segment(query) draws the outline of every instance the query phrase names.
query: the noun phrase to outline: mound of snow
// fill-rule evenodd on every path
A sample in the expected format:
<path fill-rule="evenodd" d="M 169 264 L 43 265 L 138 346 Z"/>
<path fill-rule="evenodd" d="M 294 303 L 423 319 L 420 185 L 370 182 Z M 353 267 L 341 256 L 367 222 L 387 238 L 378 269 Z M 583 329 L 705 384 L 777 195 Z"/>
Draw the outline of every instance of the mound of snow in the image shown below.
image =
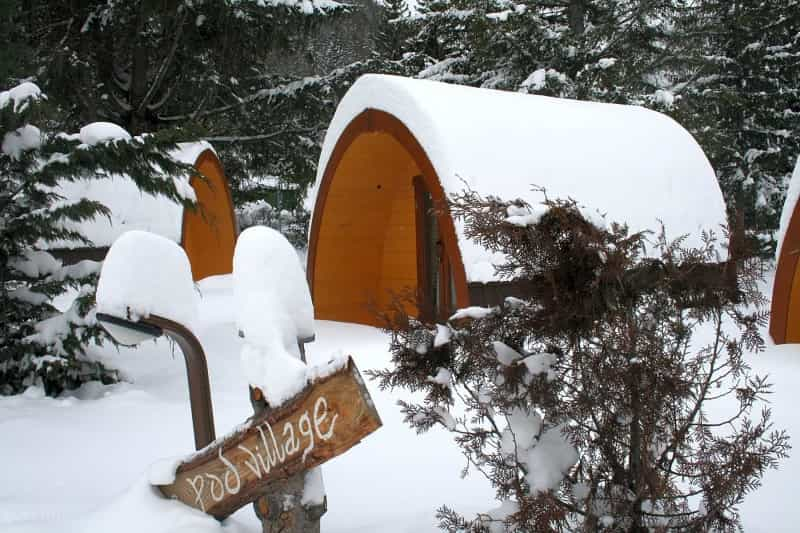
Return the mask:
<path fill-rule="evenodd" d="M 125 129 L 118 125 L 108 122 L 96 122 L 86 125 L 80 129 L 79 136 L 81 143 L 91 146 L 106 142 L 121 140 L 126 141 L 130 140 L 132 137 Z"/>
<path fill-rule="evenodd" d="M 7 133 L 3 137 L 2 144 L 0 150 L 14 160 L 18 160 L 23 152 L 31 150 L 37 149 L 41 146 L 42 140 L 41 130 L 33 125 L 28 124 Z"/>
<path fill-rule="evenodd" d="M 304 270 L 296 251 L 289 241 L 276 230 L 262 226 L 254 226 L 243 231 L 238 239 L 233 261 L 234 281 L 234 296 L 239 303 L 245 301 L 249 295 L 255 292 L 272 294 L 275 299 L 274 306 L 281 306 L 285 309 L 296 329 L 297 338 L 306 339 L 314 336 L 314 310 Z"/>
<path fill-rule="evenodd" d="M 0 109 L 4 109 L 9 103 L 13 104 L 12 110 L 16 113 L 24 111 L 28 104 L 28 100 L 38 100 L 43 97 L 41 90 L 37 85 L 31 82 L 24 82 L 9 90 L 0 92 Z"/>
<path fill-rule="evenodd" d="M 164 237 L 143 231 L 131 231 L 122 235 L 110 248 L 101 271 L 97 292 L 97 311 L 120 317 L 129 317 L 134 320 L 154 314 L 172 320 L 192 329 L 197 316 L 198 296 L 193 283 L 190 264 L 185 252 L 178 244 Z"/>

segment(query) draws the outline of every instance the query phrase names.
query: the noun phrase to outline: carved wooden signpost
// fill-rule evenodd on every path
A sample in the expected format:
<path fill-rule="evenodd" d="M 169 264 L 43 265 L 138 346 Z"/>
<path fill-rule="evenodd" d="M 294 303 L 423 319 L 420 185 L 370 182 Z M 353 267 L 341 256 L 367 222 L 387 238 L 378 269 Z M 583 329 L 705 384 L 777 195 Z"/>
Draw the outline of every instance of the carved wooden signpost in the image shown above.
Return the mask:
<path fill-rule="evenodd" d="M 158 486 L 162 493 L 221 519 L 260 497 L 271 483 L 321 464 L 332 458 L 345 452 L 381 426 L 380 418 L 352 359 L 348 359 L 347 364 L 339 370 L 315 382 L 281 407 L 251 419 L 242 427 L 194 454 L 178 466 L 174 483 Z"/>

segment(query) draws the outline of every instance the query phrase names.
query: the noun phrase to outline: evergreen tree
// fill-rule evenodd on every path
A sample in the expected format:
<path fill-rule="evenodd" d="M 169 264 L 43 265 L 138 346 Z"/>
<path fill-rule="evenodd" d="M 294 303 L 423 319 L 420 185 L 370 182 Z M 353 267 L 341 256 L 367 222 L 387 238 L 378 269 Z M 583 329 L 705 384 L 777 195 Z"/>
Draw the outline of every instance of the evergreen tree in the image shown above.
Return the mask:
<path fill-rule="evenodd" d="M 659 105 L 663 91 L 657 74 L 663 69 L 666 41 L 671 32 L 676 10 L 674 2 L 647 2 L 612 0 L 569 0 L 544 3 L 533 1 L 510 5 L 503 2 L 439 2 L 424 8 L 425 15 L 416 21 L 418 39 L 412 42 L 415 51 L 427 53 L 434 61 L 434 67 L 420 73 L 420 76 L 477 86 L 588 100 L 651 105 Z M 437 36 L 435 46 L 431 45 L 433 35 Z"/>
<path fill-rule="evenodd" d="M 5 86 L 12 78 L 16 72 L 31 72 L 34 56 L 33 52 L 26 40 L 17 21 L 22 10 L 22 0 L 6 0 L 0 4 L 0 50 L 4 50 L 0 57 L 0 86 Z"/>
<path fill-rule="evenodd" d="M 385 0 L 377 32 L 375 38 L 375 50 L 379 56 L 393 60 L 397 60 L 402 58 L 407 46 L 407 40 L 409 36 L 408 23 L 409 10 L 405 0 Z"/>
<path fill-rule="evenodd" d="M 94 320 L 91 305 L 99 263 L 86 261 L 65 267 L 48 252 L 48 242 L 69 241 L 92 245 L 80 232 L 80 223 L 107 214 L 107 209 L 99 203 L 85 199 L 70 200 L 59 194 L 59 183 L 87 179 L 102 179 L 114 175 L 127 175 L 143 190 L 189 204 L 178 192 L 171 176 L 189 172 L 191 168 L 174 161 L 165 151 L 175 146 L 159 136 L 104 142 L 94 145 L 81 144 L 79 137 L 47 130 L 55 121 L 44 96 L 36 85 L 28 82 L 0 94 L 0 235 L 0 394 L 18 393 L 31 385 L 41 385 L 50 396 L 90 380 L 109 382 L 116 379 L 116 374 L 88 356 L 84 348 L 92 341 L 97 342 L 101 333 Z M 62 314 L 53 307 L 52 300 L 69 288 L 78 291 L 78 298 L 69 310 Z M 43 125 L 44 131 L 32 123 Z"/>
<path fill-rule="evenodd" d="M 490 39 L 482 38 L 478 53 L 485 58 L 484 63 L 493 66 L 483 69 L 492 72 L 485 79 L 494 87 L 547 95 L 619 103 L 648 103 L 658 88 L 653 86 L 655 79 L 651 74 L 656 71 L 664 51 L 664 40 L 671 26 L 674 9 L 672 2 L 649 2 L 610 0 L 571 0 L 562 2 L 531 2 L 495 14 L 496 23 Z"/>
<path fill-rule="evenodd" d="M 282 50 L 300 50 L 324 14 L 343 11 L 337 3 L 325 1 L 272 3 L 259 0 L 225 0 L 160 2 L 151 0 L 66 2 L 35 0 L 26 2 L 13 21 L 36 52 L 39 81 L 55 103 L 62 107 L 63 127 L 69 129 L 98 119 L 113 122 L 136 134 L 180 127 L 184 132 L 184 140 L 211 139 L 232 181 L 235 203 L 248 200 L 239 196 L 239 181 L 275 175 L 304 187 L 313 177 L 323 130 L 334 109 L 336 96 L 326 75 L 302 76 L 273 71 L 271 60 Z"/>
<path fill-rule="evenodd" d="M 488 28 L 494 24 L 489 15 L 497 9 L 501 9 L 501 3 L 493 1 L 477 3 L 466 0 L 429 0 L 417 5 L 418 16 L 413 17 L 410 23 L 412 28 L 407 47 L 413 60 L 406 63 L 409 69 L 417 69 L 409 74 L 421 78 L 475 86 L 480 85 L 484 69 L 491 69 L 491 64 L 484 61 L 489 54 L 480 55 L 482 39 L 488 39 Z"/>
<path fill-rule="evenodd" d="M 202 115 L 223 106 L 234 105 L 263 88 L 259 81 L 259 67 L 269 49 L 287 47 L 307 22 L 302 3 L 273 6 L 257 0 L 193 2 L 189 1 L 160 2 L 151 0 L 112 2 L 97 0 L 70 3 L 33 0 L 18 20 L 37 49 L 45 91 L 59 95 L 74 122 L 71 126 L 99 119 L 111 121 L 136 134 L 175 124 L 177 117 Z M 308 2 L 311 12 L 322 12 L 317 3 Z"/>
<path fill-rule="evenodd" d="M 508 298 L 498 307 L 461 309 L 444 324 L 427 324 L 407 315 L 401 301 L 389 319 L 393 368 L 372 372 L 382 388 L 403 387 L 417 393 L 417 401 L 400 403 L 407 423 L 421 433 L 437 425 L 451 432 L 473 470 L 491 481 L 501 505 L 469 521 L 448 507 L 439 508 L 440 527 L 450 532 L 586 531 L 644 532 L 649 531 L 739 531 L 737 507 L 789 450 L 787 433 L 771 428 L 769 408 L 759 409 L 770 388 L 765 378 L 751 374 L 744 353 L 764 348 L 759 331 L 768 317 L 757 284 L 759 265 L 754 261 L 719 263 L 716 239 L 708 234 L 701 249 L 685 249 L 661 235 L 655 240 L 659 258 L 643 257 L 645 234 L 629 234 L 625 226 L 598 227 L 584 218 L 575 202 L 546 201 L 540 217 L 524 227 L 508 221 L 508 213 L 530 210 L 523 201 L 507 202 L 466 192 L 456 198 L 451 211 L 464 222 L 466 236 L 508 259 L 497 270 L 502 279 L 515 280 L 520 298 Z"/>
<path fill-rule="evenodd" d="M 741 211 L 757 251 L 770 256 L 774 248 L 773 233 L 777 228 L 788 182 L 800 148 L 800 130 L 797 126 L 800 115 L 800 2 L 772 0 L 745 1 L 701 0 L 686 8 L 680 21 L 679 42 L 673 43 L 681 54 L 679 58 L 681 75 L 674 88 L 679 97 L 676 115 L 696 137 L 711 161 L 730 209 Z"/>

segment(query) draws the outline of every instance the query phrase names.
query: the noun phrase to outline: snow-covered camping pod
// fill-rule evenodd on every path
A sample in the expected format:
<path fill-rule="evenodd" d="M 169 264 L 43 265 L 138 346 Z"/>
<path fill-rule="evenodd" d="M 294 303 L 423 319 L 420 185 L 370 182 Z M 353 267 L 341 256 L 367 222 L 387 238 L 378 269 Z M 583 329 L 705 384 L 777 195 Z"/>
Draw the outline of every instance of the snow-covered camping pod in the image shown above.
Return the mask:
<path fill-rule="evenodd" d="M 66 242 L 51 243 L 51 251 L 68 264 L 83 259 L 102 260 L 111 244 L 126 231 L 141 230 L 153 232 L 180 244 L 185 250 L 191 264 L 193 278 L 197 280 L 213 275 L 231 273 L 234 248 L 237 234 L 237 227 L 230 190 L 221 164 L 211 145 L 205 142 L 180 144 L 173 157 L 184 163 L 193 165 L 205 178 L 196 175 L 187 180 L 175 178 L 179 190 L 196 198 L 196 209 L 187 209 L 161 196 L 154 196 L 140 191 L 132 180 L 122 176 L 73 182 L 62 185 L 59 192 L 68 202 L 82 197 L 98 201 L 110 209 L 110 217 L 98 216 L 92 220 L 81 224 L 79 229 L 94 245 L 86 249 L 82 243 Z"/>
<path fill-rule="evenodd" d="M 312 209 L 307 272 L 318 318 L 376 324 L 375 312 L 384 310 L 395 293 L 411 287 L 423 296 L 422 306 L 439 318 L 456 308 L 488 303 L 501 285 L 493 266 L 502 260 L 466 238 L 462 226 L 445 212 L 431 216 L 430 206 L 442 205 L 446 197 L 468 187 L 481 194 L 510 199 L 521 198 L 536 206 L 543 198 L 533 187 L 545 187 L 549 198 L 570 197 L 585 206 L 607 214 L 607 221 L 627 222 L 632 230 L 655 229 L 662 220 L 670 237 L 691 234 L 688 245 L 699 245 L 701 229 L 716 230 L 726 222 L 724 204 L 713 170 L 698 144 L 687 131 L 667 116 L 638 107 L 582 102 L 388 76 L 368 75 L 357 80 L 340 103 L 324 140 L 316 182 L 306 203 Z"/>
<path fill-rule="evenodd" d="M 800 159 L 798 159 L 784 205 L 781 217 L 777 251 L 777 265 L 771 301 L 770 334 L 776 344 L 793 343 L 800 343 Z"/>

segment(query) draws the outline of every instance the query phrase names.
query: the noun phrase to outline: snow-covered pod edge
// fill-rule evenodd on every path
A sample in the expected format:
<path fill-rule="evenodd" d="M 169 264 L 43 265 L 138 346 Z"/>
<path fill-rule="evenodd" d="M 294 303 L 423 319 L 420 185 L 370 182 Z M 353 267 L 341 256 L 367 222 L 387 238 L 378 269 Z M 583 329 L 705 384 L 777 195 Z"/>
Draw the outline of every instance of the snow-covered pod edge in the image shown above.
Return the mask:
<path fill-rule="evenodd" d="M 67 205 L 84 198 L 99 202 L 110 210 L 109 216 L 101 215 L 80 223 L 68 223 L 67 227 L 78 230 L 97 247 L 109 246 L 126 231 L 138 230 L 152 232 L 176 242 L 181 242 L 185 207 L 162 195 L 154 195 L 141 191 L 133 180 L 123 174 L 115 174 L 92 179 L 60 182 L 55 191 L 63 198 L 56 205 Z M 114 124 L 98 122 L 85 125 L 78 133 L 64 136 L 87 145 L 116 141 L 126 141 L 132 138 L 124 129 Z M 207 141 L 180 143 L 170 154 L 176 161 L 194 166 L 203 152 L 208 151 L 216 153 Z M 172 177 L 179 196 L 196 202 L 195 192 L 190 183 L 191 175 Z M 55 249 L 62 248 L 71 249 L 85 246 L 83 242 L 63 241 L 40 243 L 43 248 Z"/>
<path fill-rule="evenodd" d="M 366 110 L 378 110 L 394 116 L 411 132 L 429 160 L 446 195 L 469 188 L 485 196 L 492 195 L 508 200 L 521 198 L 536 207 L 544 197 L 532 188 L 544 187 L 550 199 L 571 197 L 590 211 L 603 213 L 608 222 L 627 223 L 632 231 L 659 230 L 662 221 L 669 239 L 689 234 L 684 246 L 702 246 L 702 231 L 714 231 L 718 236 L 726 222 L 725 206 L 714 171 L 694 138 L 671 117 L 641 107 L 587 102 L 477 88 L 385 75 L 364 75 L 356 81 L 340 102 L 323 143 L 315 185 L 309 191 L 305 205 L 313 213 L 319 189 L 334 150 L 348 125 Z M 456 236 L 468 283 L 497 281 L 494 265 L 505 260 L 466 238 L 463 225 L 456 223 Z M 659 251 L 653 247 L 647 252 L 655 256 Z"/>

